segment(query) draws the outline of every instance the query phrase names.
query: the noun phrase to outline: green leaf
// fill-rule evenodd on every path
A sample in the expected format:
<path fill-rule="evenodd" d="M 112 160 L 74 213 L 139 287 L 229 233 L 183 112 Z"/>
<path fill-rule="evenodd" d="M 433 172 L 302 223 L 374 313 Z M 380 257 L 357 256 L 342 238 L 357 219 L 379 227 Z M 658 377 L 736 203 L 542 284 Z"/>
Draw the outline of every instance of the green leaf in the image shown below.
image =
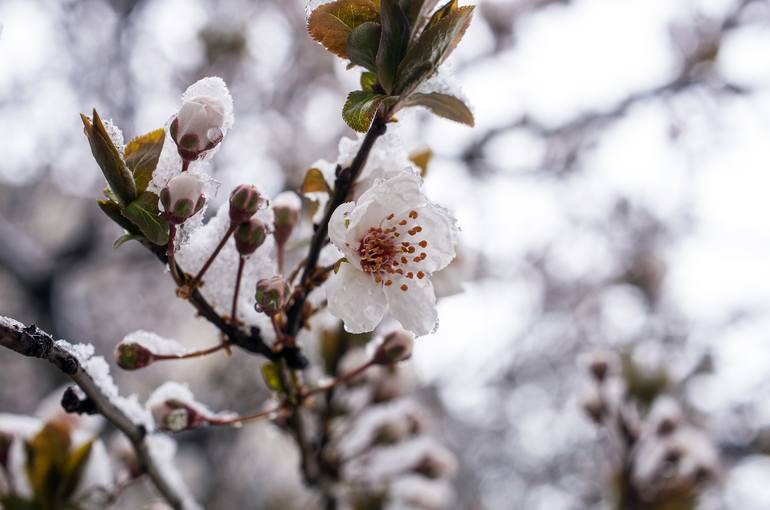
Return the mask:
<path fill-rule="evenodd" d="M 124 153 L 126 164 L 133 174 L 136 187 L 138 193 L 144 192 L 147 188 L 152 179 L 153 172 L 157 166 L 165 140 L 165 130 L 161 128 L 133 139 L 127 144 Z"/>
<path fill-rule="evenodd" d="M 322 45 L 329 51 L 342 58 L 349 58 L 346 51 L 348 38 L 353 29 L 366 22 L 378 21 L 379 17 L 378 6 L 371 0 L 337 0 L 318 6 L 310 15 L 308 19 L 308 31 L 311 37 Z"/>
<path fill-rule="evenodd" d="M 93 110 L 93 120 L 81 114 L 81 119 L 84 125 L 84 131 L 89 142 L 93 156 L 103 173 L 109 185 L 122 204 L 128 204 L 136 198 L 137 192 L 133 177 L 115 146 L 110 138 L 104 125 L 96 110 Z"/>
<path fill-rule="evenodd" d="M 94 440 L 93 439 L 84 443 L 70 453 L 63 468 L 62 479 L 63 485 L 62 490 L 62 494 L 65 498 L 69 498 L 73 494 L 79 483 L 86 465 L 90 456 L 91 451 Z"/>
<path fill-rule="evenodd" d="M 435 114 L 448 119 L 465 124 L 472 127 L 474 124 L 474 118 L 472 113 L 465 103 L 456 97 L 446 94 L 434 92 L 432 93 L 417 93 L 410 95 L 404 103 L 404 106 L 423 106 L 429 109 Z"/>
<path fill-rule="evenodd" d="M 70 446 L 70 432 L 67 426 L 60 422 L 53 421 L 45 425 L 42 430 L 26 442 L 25 447 L 27 455 L 26 473 L 36 501 L 46 508 L 53 508 L 53 503 L 59 499 L 60 485 Z"/>
<path fill-rule="evenodd" d="M 376 58 L 376 65 L 378 81 L 389 95 L 392 91 L 398 67 L 404 56 L 409 42 L 410 34 L 409 23 L 397 0 L 381 0 L 381 21 L 382 27 L 380 40 Z"/>
<path fill-rule="evenodd" d="M 268 362 L 263 364 L 261 368 L 263 378 L 268 388 L 273 391 L 280 393 L 286 393 L 286 389 L 283 385 L 280 373 L 280 367 L 273 363 Z"/>
<path fill-rule="evenodd" d="M 118 249 L 124 244 L 132 240 L 137 240 L 135 241 L 141 242 L 145 240 L 145 238 L 143 235 L 131 234 L 124 234 L 119 237 L 114 241 L 113 245 L 113 249 Z"/>
<path fill-rule="evenodd" d="M 426 79 L 431 76 L 454 49 L 462 38 L 471 21 L 474 6 L 465 6 L 453 10 L 422 33 L 415 43 L 410 47 L 398 70 L 394 93 L 399 94 L 407 94 L 413 90 Z"/>
<path fill-rule="evenodd" d="M 153 193 L 144 191 L 137 199 L 121 210 L 122 216 L 129 220 L 135 227 L 139 229 L 146 239 L 155 244 L 160 245 L 165 245 L 168 241 L 168 222 L 160 215 L 158 205 L 158 196 Z"/>
<path fill-rule="evenodd" d="M 347 53 L 351 63 L 358 65 L 370 71 L 376 71 L 376 65 L 375 61 L 381 36 L 381 25 L 376 22 L 366 22 L 353 29 L 347 41 Z"/>
<path fill-rule="evenodd" d="M 360 79 L 360 84 L 363 91 L 368 92 L 374 92 L 377 85 L 377 78 L 374 72 L 362 72 Z"/>
<path fill-rule="evenodd" d="M 317 168 L 310 168 L 305 175 L 301 189 L 302 193 L 306 195 L 313 193 L 322 193 L 331 194 L 332 192 L 331 188 L 324 177 L 322 172 Z"/>
<path fill-rule="evenodd" d="M 431 28 L 436 25 L 439 21 L 443 19 L 458 8 L 457 0 L 450 0 L 434 12 L 432 16 L 429 18 L 424 30 L 427 30 Z"/>
<path fill-rule="evenodd" d="M 379 106 L 387 96 L 380 94 L 362 91 L 354 91 L 349 94 L 346 102 L 343 108 L 342 117 L 349 126 L 356 131 L 361 132 L 365 132 L 370 126 Z"/>
<path fill-rule="evenodd" d="M 421 18 L 427 18 L 430 13 L 438 2 L 438 0 L 400 0 L 400 4 L 402 9 L 406 14 L 413 32 L 419 28 Z"/>

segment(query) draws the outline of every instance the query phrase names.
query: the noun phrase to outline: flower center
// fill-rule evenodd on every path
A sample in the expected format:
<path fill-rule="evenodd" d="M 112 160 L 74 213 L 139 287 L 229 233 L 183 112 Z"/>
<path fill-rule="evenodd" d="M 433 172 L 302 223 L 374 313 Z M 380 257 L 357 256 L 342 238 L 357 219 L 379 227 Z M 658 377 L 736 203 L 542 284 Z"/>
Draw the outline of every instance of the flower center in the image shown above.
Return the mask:
<path fill-rule="evenodd" d="M 394 220 L 395 214 L 391 213 L 383 219 L 378 227 L 370 227 L 360 242 L 357 252 L 359 256 L 362 270 L 366 273 L 372 274 L 375 282 L 388 286 L 393 285 L 392 275 L 412 279 L 416 278 L 421 279 L 427 275 L 422 271 L 404 271 L 407 264 L 419 264 L 427 258 L 427 252 L 417 250 L 428 247 L 427 241 L 413 238 L 422 231 L 422 227 L 414 221 L 419 217 L 417 211 L 410 211 L 407 218 L 399 220 Z M 405 282 L 399 289 L 405 292 L 410 288 Z M 398 240 L 402 236 L 414 239 L 412 241 Z M 415 225 L 409 225 L 411 219 Z M 382 227 L 387 222 L 390 226 Z"/>
<path fill-rule="evenodd" d="M 391 273 L 398 263 L 395 257 L 401 251 L 397 248 L 395 235 L 396 227 L 383 228 L 381 227 L 371 227 L 361 240 L 358 250 L 358 254 L 361 260 L 361 267 L 364 272 L 374 274 L 376 280 L 383 273 Z"/>

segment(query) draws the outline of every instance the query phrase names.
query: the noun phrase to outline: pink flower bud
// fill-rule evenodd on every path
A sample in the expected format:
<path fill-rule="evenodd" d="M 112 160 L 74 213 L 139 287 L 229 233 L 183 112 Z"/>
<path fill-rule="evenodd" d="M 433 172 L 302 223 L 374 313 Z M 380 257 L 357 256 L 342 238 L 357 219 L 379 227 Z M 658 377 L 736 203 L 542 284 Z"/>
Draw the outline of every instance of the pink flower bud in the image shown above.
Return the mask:
<path fill-rule="evenodd" d="M 137 343 L 129 342 L 125 342 L 118 345 L 115 352 L 115 360 L 118 366 L 126 370 L 134 370 L 146 367 L 154 361 L 154 356 L 152 352 L 144 346 Z"/>
<path fill-rule="evenodd" d="M 274 237 L 278 245 L 283 245 L 290 237 L 295 226 L 297 225 L 299 217 L 299 210 L 301 206 L 301 202 L 298 196 L 292 192 L 286 192 L 278 195 L 273 202 L 274 222 Z"/>
<path fill-rule="evenodd" d="M 375 353 L 373 360 L 375 364 L 384 365 L 391 365 L 410 358 L 413 350 L 414 338 L 414 334 L 401 330 L 392 333 L 385 337 L 384 341 L 379 345 Z"/>
<path fill-rule="evenodd" d="M 243 184 L 235 188 L 230 196 L 229 203 L 229 216 L 232 224 L 237 225 L 248 221 L 260 208 L 263 204 L 264 200 L 255 186 Z"/>
<path fill-rule="evenodd" d="M 236 230 L 234 234 L 236 247 L 239 254 L 245 256 L 254 253 L 265 241 L 267 233 L 267 228 L 263 222 L 256 218 L 250 220 L 241 224 Z"/>
<path fill-rule="evenodd" d="M 258 281 L 256 291 L 256 306 L 257 310 L 262 312 L 269 316 L 273 316 L 281 312 L 290 292 L 289 286 L 281 276 L 275 276 L 271 278 Z"/>
<path fill-rule="evenodd" d="M 191 161 L 198 159 L 221 142 L 223 138 L 225 118 L 225 107 L 222 102 L 214 98 L 202 96 L 198 96 L 185 101 L 170 127 L 170 133 L 178 148 L 178 152 L 184 160 Z"/>
<path fill-rule="evenodd" d="M 176 176 L 170 180 L 166 186 L 161 190 L 160 197 L 162 203 L 167 217 L 173 223 L 180 224 L 201 210 L 205 202 L 205 197 L 202 192 L 203 184 L 199 178 L 188 173 L 184 173 Z"/>

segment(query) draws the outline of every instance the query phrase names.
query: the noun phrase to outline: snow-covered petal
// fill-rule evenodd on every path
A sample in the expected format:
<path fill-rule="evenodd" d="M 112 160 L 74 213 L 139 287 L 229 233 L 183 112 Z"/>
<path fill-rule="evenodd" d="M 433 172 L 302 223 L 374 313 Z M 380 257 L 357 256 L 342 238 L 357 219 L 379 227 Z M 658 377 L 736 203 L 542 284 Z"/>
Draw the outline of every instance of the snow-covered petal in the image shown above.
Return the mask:
<path fill-rule="evenodd" d="M 426 277 L 421 279 L 412 279 L 404 278 L 394 279 L 392 285 L 383 287 L 387 296 L 388 306 L 392 316 L 401 323 L 402 327 L 420 336 L 430 333 L 435 329 L 438 319 L 435 293 L 430 279 Z"/>
<path fill-rule="evenodd" d="M 326 287 L 327 299 L 330 313 L 343 320 L 345 328 L 349 333 L 361 333 L 371 331 L 379 324 L 385 312 L 387 303 L 381 286 L 374 284 L 371 276 L 355 268 L 351 263 L 342 263 L 338 273 L 331 278 Z"/>

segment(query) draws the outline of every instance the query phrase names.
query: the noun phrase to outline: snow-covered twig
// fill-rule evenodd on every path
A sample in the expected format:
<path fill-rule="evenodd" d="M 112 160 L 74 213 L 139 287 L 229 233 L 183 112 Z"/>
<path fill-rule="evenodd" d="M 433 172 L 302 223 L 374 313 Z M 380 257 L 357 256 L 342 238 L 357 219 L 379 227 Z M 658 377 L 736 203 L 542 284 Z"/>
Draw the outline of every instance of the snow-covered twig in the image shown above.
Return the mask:
<path fill-rule="evenodd" d="M 191 506 L 190 498 L 179 490 L 178 483 L 169 479 L 168 473 L 151 453 L 146 438 L 148 430 L 144 424 L 137 423 L 116 400 L 114 395 L 108 395 L 105 391 L 85 368 L 76 354 L 66 348 L 59 342 L 55 342 L 51 335 L 32 325 L 27 327 L 12 319 L 0 315 L 0 345 L 25 356 L 47 360 L 68 376 L 77 384 L 101 415 L 124 434 L 130 441 L 142 470 L 148 475 L 157 489 L 168 503 L 175 509 L 184 509 Z"/>

